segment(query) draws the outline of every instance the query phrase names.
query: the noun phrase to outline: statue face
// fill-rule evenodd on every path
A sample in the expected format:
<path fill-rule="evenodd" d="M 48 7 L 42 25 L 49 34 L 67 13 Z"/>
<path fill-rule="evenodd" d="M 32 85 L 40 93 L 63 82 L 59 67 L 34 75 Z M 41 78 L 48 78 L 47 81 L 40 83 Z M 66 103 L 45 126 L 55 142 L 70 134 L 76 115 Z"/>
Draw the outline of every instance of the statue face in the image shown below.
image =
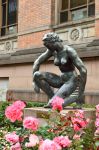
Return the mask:
<path fill-rule="evenodd" d="M 49 47 L 52 48 L 53 47 L 55 43 L 54 38 L 51 33 L 47 33 L 49 34 L 45 34 L 43 38 L 44 45 L 49 48 Z"/>
<path fill-rule="evenodd" d="M 43 38 L 43 41 L 47 41 L 52 42 L 58 41 L 56 42 L 60 41 L 59 37 L 56 33 L 52 32 L 45 34 Z"/>
<path fill-rule="evenodd" d="M 62 42 L 62 40 L 60 40 L 58 35 L 56 33 L 50 32 L 52 33 L 48 33 L 44 35 L 43 40 L 45 46 L 52 51 L 56 51 L 54 50 L 57 49 L 59 45 L 58 43 Z"/>
<path fill-rule="evenodd" d="M 43 41 L 46 42 L 52 42 L 54 38 L 53 37 L 51 33 L 47 33 L 49 34 L 45 34 L 43 38 Z"/>

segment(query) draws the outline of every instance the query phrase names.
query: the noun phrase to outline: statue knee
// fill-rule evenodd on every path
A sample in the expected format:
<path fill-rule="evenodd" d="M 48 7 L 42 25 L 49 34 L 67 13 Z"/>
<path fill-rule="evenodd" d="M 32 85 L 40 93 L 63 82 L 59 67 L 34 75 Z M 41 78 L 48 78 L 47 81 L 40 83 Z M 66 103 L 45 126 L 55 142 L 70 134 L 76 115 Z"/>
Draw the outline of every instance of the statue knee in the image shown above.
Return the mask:
<path fill-rule="evenodd" d="M 33 75 L 33 80 L 36 81 L 40 79 L 41 75 L 42 74 L 38 71 L 36 71 Z"/>

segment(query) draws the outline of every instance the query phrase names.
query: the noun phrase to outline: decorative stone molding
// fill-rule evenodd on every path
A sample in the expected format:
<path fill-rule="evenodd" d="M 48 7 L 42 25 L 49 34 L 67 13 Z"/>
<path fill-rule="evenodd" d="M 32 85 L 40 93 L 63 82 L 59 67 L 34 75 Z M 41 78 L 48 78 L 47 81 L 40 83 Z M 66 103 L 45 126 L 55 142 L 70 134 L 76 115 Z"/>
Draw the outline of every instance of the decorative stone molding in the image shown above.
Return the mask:
<path fill-rule="evenodd" d="M 5 50 L 8 51 L 12 50 L 12 41 L 6 41 L 5 44 Z"/>
<path fill-rule="evenodd" d="M 74 31 L 73 29 L 70 35 L 70 37 L 73 41 L 77 41 L 75 40 L 79 39 L 80 34 L 78 29 L 74 29 Z"/>
<path fill-rule="evenodd" d="M 68 40 L 69 42 L 73 42 L 73 43 L 78 41 L 81 40 L 81 39 L 83 35 L 82 29 L 80 27 L 77 27 L 69 29 L 68 36 Z"/>
<path fill-rule="evenodd" d="M 15 40 L 4 40 L 0 42 L 0 54 L 3 54 L 15 52 L 17 48 L 17 39 L 13 39 Z"/>

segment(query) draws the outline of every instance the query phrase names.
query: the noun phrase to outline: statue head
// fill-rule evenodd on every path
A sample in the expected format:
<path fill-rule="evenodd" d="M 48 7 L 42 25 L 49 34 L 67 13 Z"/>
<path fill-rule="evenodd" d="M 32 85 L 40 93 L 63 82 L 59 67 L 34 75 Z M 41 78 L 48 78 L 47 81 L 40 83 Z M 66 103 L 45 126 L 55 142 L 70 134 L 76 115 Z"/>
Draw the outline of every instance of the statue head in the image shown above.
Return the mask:
<path fill-rule="evenodd" d="M 46 34 L 45 34 L 43 38 L 43 41 L 46 42 L 52 43 L 53 42 L 62 42 L 62 41 L 59 37 L 55 32 L 51 32 Z"/>

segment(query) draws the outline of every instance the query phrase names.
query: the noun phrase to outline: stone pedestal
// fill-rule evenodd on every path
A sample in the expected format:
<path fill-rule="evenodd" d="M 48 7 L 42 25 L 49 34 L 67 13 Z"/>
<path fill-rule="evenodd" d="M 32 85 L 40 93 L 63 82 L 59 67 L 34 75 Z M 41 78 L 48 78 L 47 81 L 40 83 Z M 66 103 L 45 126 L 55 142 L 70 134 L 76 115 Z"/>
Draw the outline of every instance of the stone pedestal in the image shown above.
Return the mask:
<path fill-rule="evenodd" d="M 31 116 L 38 118 L 40 122 L 40 126 L 48 125 L 47 124 L 50 118 L 56 119 L 56 113 L 50 109 L 45 108 L 41 107 L 35 107 L 33 108 L 25 108 L 24 111 L 24 117 Z M 85 117 L 91 119 L 91 120 L 95 120 L 95 109 L 91 108 L 83 108 L 82 111 L 83 109 L 85 113 Z M 69 111 L 73 111 L 77 110 L 69 107 L 61 111 L 61 114 L 66 115 Z"/>

